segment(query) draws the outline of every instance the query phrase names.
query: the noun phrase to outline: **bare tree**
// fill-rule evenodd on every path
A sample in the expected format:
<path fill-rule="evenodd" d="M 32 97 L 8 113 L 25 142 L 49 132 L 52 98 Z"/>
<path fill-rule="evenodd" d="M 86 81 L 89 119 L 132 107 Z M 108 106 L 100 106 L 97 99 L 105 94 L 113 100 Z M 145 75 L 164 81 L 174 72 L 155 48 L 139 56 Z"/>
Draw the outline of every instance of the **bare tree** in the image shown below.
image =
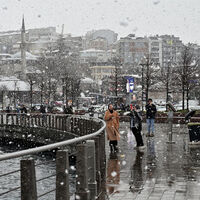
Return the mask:
<path fill-rule="evenodd" d="M 79 78 L 76 74 L 72 80 L 71 78 L 71 90 L 72 104 L 75 102 L 80 93 L 80 76 Z"/>
<path fill-rule="evenodd" d="M 192 91 L 194 82 L 192 80 L 194 79 L 195 75 L 198 71 L 199 62 L 194 56 L 192 49 L 187 46 L 185 46 L 181 54 L 180 58 L 176 72 L 177 72 L 177 79 L 180 84 L 181 88 L 182 96 L 182 110 L 186 109 L 185 108 L 185 99 L 186 97 L 187 105 L 187 110 L 189 110 L 189 98 L 191 91 Z"/>
<path fill-rule="evenodd" d="M 61 82 L 63 89 L 63 100 L 65 99 L 67 105 L 68 100 L 72 100 L 72 103 L 74 103 L 79 95 L 80 93 L 80 83 L 81 75 L 83 74 L 80 74 L 81 70 L 79 68 L 79 61 L 73 56 L 69 55 L 60 60 L 59 69 L 60 75 L 62 82 Z"/>
<path fill-rule="evenodd" d="M 121 62 L 119 58 L 115 57 L 116 58 L 113 58 L 112 62 L 115 67 L 113 73 L 114 87 L 115 95 L 117 98 L 118 94 L 118 91 L 120 82 L 121 70 Z"/>
<path fill-rule="evenodd" d="M 176 81 L 174 74 L 174 68 L 175 70 L 173 63 L 170 61 L 169 61 L 166 63 L 166 67 L 162 67 L 160 70 L 158 78 L 159 81 L 164 85 L 166 94 L 166 102 L 170 101 L 170 95 L 169 95 L 173 90 L 174 88 L 173 87 L 175 84 L 175 79 Z M 167 110 L 167 107 L 166 108 Z"/>
<path fill-rule="evenodd" d="M 149 93 L 150 87 L 154 85 L 154 84 L 158 82 L 157 75 L 158 70 L 159 72 L 158 63 L 154 63 L 151 59 L 149 55 L 148 54 L 144 60 L 144 62 L 140 64 L 142 67 L 142 91 L 145 95 L 146 104 L 147 102 L 149 97 Z M 142 99 L 143 102 L 143 97 Z M 141 95 L 143 96 L 143 94 Z"/>
<path fill-rule="evenodd" d="M 56 56 L 54 57 L 45 57 L 41 58 L 39 68 L 41 72 L 38 76 L 38 80 L 37 82 L 39 89 L 40 87 L 40 91 L 41 97 L 40 95 L 41 100 L 41 104 L 43 101 L 43 97 L 45 97 L 47 99 L 48 103 L 49 104 L 54 96 L 55 96 L 55 92 L 56 94 L 58 84 L 61 82 L 60 75 L 60 68 L 59 63 L 60 65 L 60 58 L 59 60 Z"/>
<path fill-rule="evenodd" d="M 28 73 L 26 77 L 27 79 L 28 84 L 29 82 L 30 88 L 30 103 L 32 109 L 33 103 L 33 86 L 36 84 L 37 80 L 37 73 L 35 72 L 31 73 Z"/>

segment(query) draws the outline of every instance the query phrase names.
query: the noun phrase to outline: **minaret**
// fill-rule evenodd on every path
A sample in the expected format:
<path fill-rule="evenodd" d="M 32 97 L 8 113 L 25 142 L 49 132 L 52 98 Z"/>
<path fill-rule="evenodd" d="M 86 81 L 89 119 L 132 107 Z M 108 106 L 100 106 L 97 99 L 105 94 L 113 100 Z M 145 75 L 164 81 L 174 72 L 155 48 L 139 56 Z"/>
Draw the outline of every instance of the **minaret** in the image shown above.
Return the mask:
<path fill-rule="evenodd" d="M 26 74 L 26 48 L 25 33 L 25 28 L 24 17 L 23 15 L 22 21 L 21 36 L 21 47 L 20 45 L 21 51 L 21 70 L 23 78 L 25 78 Z"/>

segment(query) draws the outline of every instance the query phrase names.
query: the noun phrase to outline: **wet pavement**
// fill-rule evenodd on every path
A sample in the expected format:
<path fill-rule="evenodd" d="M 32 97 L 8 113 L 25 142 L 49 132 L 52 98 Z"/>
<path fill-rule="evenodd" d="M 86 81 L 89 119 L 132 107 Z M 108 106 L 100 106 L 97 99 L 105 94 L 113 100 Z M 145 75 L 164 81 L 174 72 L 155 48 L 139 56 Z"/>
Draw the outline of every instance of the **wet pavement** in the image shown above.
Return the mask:
<path fill-rule="evenodd" d="M 156 124 L 155 137 L 151 137 L 147 138 L 143 136 L 146 148 L 142 151 L 138 151 L 134 149 L 135 143 L 134 137 L 129 130 L 129 123 L 123 123 L 120 128 L 121 138 L 119 144 L 120 150 L 118 154 L 109 154 L 109 147 L 107 142 L 107 188 L 108 198 L 112 200 L 195 200 L 200 199 L 200 146 L 190 147 L 188 146 L 189 138 L 186 126 L 174 125 L 173 132 L 173 140 L 177 142 L 174 144 L 167 144 L 168 138 L 168 129 L 166 124 Z M 145 123 L 143 127 L 144 133 L 146 129 Z"/>

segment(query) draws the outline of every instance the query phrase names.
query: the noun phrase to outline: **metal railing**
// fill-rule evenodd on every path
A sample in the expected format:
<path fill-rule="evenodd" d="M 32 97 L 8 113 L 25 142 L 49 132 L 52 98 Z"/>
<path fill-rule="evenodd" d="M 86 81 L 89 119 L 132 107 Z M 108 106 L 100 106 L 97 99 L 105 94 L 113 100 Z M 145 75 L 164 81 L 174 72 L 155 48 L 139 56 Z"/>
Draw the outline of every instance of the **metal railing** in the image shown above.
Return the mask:
<path fill-rule="evenodd" d="M 21 151 L 0 155 L 0 161 L 23 157 L 20 161 L 20 169 L 0 174 L 0 178 L 16 173 L 20 173 L 20 179 L 21 181 L 20 186 L 11 188 L 0 193 L 0 198 L 16 190 L 21 190 L 21 200 L 35 200 L 43 197 L 50 193 L 55 192 L 55 200 L 70 199 L 69 184 L 69 173 L 70 169 L 69 164 L 69 156 L 71 155 L 76 156 L 76 188 L 75 199 L 79 199 L 90 200 L 97 199 L 101 200 L 105 199 L 106 192 L 105 185 L 106 156 L 105 155 L 105 122 L 99 119 L 76 116 L 64 115 L 44 115 L 24 115 L 10 114 L 8 115 L 0 115 L 0 125 L 8 127 L 12 126 L 37 128 L 46 128 L 48 130 L 58 130 L 64 132 L 71 130 L 76 138 L 71 139 Z M 35 164 L 35 159 L 25 158 L 24 160 L 24 156 L 28 156 L 42 152 L 52 150 L 57 149 L 55 164 L 56 168 L 55 172 L 43 177 L 36 179 L 36 167 L 41 164 Z M 55 178 L 55 187 L 41 194 L 37 195 L 37 184 L 42 181 L 50 179 L 51 178 Z M 76 146 L 76 152 L 70 154 L 68 150 L 70 145 Z M 59 123 L 56 125 L 52 123 Z"/>

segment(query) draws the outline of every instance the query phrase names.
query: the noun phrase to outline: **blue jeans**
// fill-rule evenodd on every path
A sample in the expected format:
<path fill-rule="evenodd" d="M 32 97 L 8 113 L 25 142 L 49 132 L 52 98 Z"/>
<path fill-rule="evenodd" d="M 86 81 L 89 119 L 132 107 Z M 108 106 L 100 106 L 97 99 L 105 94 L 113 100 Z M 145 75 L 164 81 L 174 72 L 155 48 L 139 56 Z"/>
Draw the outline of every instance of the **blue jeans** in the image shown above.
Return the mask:
<path fill-rule="evenodd" d="M 155 119 L 147 119 L 147 125 L 149 135 L 150 133 L 154 133 L 154 125 Z"/>

